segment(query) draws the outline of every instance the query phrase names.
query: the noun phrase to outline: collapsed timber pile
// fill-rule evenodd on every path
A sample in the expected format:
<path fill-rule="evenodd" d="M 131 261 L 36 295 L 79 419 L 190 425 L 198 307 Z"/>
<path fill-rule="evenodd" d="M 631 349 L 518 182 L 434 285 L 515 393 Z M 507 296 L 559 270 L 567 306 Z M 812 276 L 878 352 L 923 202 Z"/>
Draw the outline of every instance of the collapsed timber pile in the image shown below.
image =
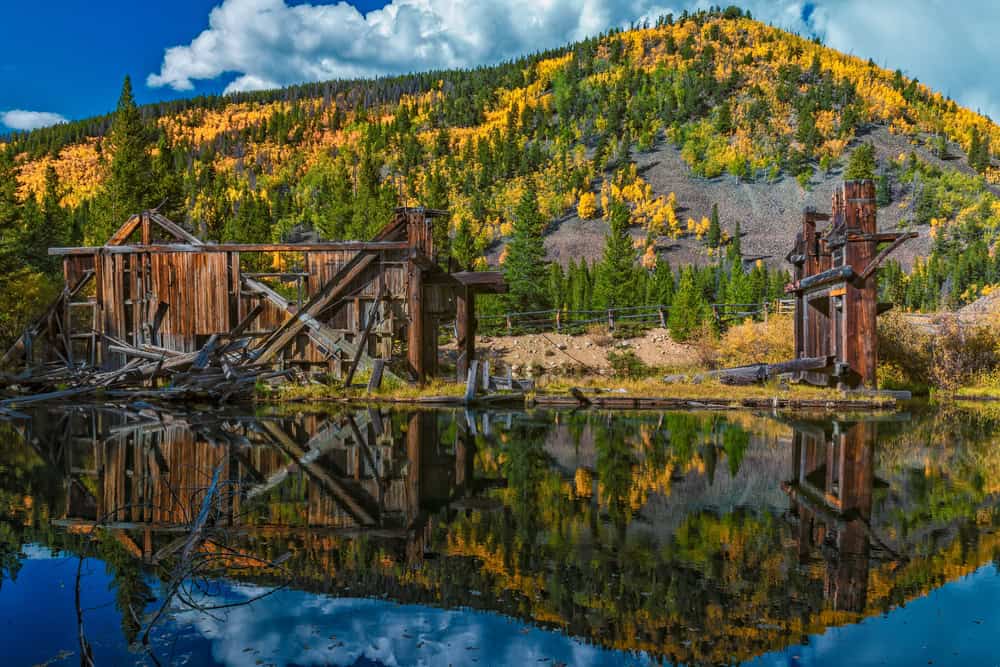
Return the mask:
<path fill-rule="evenodd" d="M 460 352 L 458 373 L 463 375 L 475 353 L 474 294 L 504 292 L 501 274 L 443 271 L 434 250 L 434 221 L 445 213 L 421 208 L 400 209 L 372 241 L 259 244 L 208 244 L 153 210 L 131 217 L 102 247 L 50 248 L 50 255 L 62 257 L 65 286 L 61 294 L 0 359 L 3 385 L 41 399 L 99 390 L 166 399 L 207 398 L 221 401 L 250 394 L 260 382 L 280 382 L 297 375 L 319 371 L 351 383 L 359 370 L 369 373 L 369 389 L 377 388 L 385 376 L 406 382 L 422 382 L 438 373 L 438 330 L 443 322 L 456 322 Z M 392 356 L 397 349 L 406 349 L 405 359 Z M 279 270 L 262 271 L 269 264 Z"/>

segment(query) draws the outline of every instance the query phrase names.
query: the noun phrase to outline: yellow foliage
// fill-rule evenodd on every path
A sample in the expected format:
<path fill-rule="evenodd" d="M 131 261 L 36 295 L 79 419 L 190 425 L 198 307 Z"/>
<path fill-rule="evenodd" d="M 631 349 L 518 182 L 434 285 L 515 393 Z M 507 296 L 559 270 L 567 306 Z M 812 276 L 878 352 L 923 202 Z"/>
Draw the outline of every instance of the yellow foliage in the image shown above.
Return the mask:
<path fill-rule="evenodd" d="M 592 219 L 596 216 L 597 210 L 595 193 L 587 191 L 581 195 L 577 210 L 578 216 L 582 219 Z"/>
<path fill-rule="evenodd" d="M 792 317 L 785 315 L 771 315 L 765 323 L 749 320 L 729 328 L 722 337 L 719 343 L 719 360 L 725 366 L 733 366 L 756 363 L 776 363 L 794 358 L 794 342 Z"/>
<path fill-rule="evenodd" d="M 647 246 L 645 251 L 640 260 L 643 267 L 649 270 L 655 269 L 657 265 L 658 259 L 654 246 L 650 244 Z"/>

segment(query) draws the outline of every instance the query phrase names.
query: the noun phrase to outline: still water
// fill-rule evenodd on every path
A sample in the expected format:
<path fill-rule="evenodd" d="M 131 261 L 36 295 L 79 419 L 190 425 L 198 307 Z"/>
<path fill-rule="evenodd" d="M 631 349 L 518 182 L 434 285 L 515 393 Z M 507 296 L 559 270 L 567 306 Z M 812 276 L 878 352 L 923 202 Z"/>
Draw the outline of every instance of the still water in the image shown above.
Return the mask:
<path fill-rule="evenodd" d="M 4 665 L 136 664 L 309 665 L 717 665 L 1000 665 L 1000 408 L 951 406 L 882 416 L 671 412 L 662 413 L 405 411 L 384 409 L 279 414 L 204 410 L 176 414 L 145 406 L 102 405 L 42 410 L 0 425 L 0 652 Z"/>

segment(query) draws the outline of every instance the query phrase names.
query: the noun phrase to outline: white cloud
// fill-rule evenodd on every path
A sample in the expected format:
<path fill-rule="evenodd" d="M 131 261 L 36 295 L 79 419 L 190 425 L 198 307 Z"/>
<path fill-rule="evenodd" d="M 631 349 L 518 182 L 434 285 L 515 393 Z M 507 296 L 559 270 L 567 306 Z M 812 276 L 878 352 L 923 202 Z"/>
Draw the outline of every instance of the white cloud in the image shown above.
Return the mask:
<path fill-rule="evenodd" d="M 383 8 L 363 15 L 345 2 L 332 5 L 287 5 L 284 0 L 226 0 L 209 14 L 209 27 L 186 45 L 167 48 L 159 73 L 150 74 L 146 83 L 152 87 L 169 86 L 177 90 L 191 90 L 194 80 L 215 78 L 226 73 L 238 74 L 225 92 L 273 87 L 297 82 L 370 76 L 491 63 L 575 41 L 613 26 L 624 25 L 641 16 L 659 14 L 657 0 L 395 0 Z"/>
<path fill-rule="evenodd" d="M 712 0 L 393 0 L 382 9 L 363 15 L 348 3 L 287 5 L 285 0 L 225 0 L 209 14 L 209 27 L 189 43 L 167 49 L 159 72 L 148 75 L 148 86 L 190 90 L 195 80 L 211 80 L 226 74 L 236 74 L 225 92 L 276 87 L 298 82 L 369 76 L 492 63 L 567 43 L 646 17 L 721 4 Z M 859 0 L 745 0 L 738 4 L 751 10 L 755 17 L 804 34 L 819 34 L 833 47 L 901 70 L 967 105 L 1000 118 L 1000 82 L 992 74 L 1000 63 L 1000 52 L 993 48 L 993 33 L 1000 22 L 1000 3 L 929 0 L 920 3 Z"/>
<path fill-rule="evenodd" d="M 0 123 L 14 130 L 31 130 L 39 128 L 67 122 L 66 118 L 56 113 L 14 109 L 0 113 Z"/>
<path fill-rule="evenodd" d="M 898 69 L 974 110 L 979 110 L 1000 121 L 1000 82 L 994 74 L 1000 63 L 1000 52 L 995 47 L 995 30 L 1000 23 L 1000 3 L 985 1 L 924 0 L 918 3 L 897 1 L 873 3 L 869 0 L 780 0 L 750 0 L 741 4 L 752 11 L 755 17 L 804 34 L 817 34 L 830 47 L 874 61 L 879 65 L 891 69 Z"/>

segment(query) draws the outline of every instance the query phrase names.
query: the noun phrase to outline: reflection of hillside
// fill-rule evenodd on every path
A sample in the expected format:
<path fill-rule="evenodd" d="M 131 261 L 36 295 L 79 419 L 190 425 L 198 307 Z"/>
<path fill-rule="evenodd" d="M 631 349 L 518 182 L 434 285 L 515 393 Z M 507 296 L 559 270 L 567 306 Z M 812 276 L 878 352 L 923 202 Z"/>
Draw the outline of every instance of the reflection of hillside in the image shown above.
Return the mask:
<path fill-rule="evenodd" d="M 979 424 L 953 446 L 906 439 L 908 425 L 830 419 L 788 424 L 736 415 L 673 413 L 661 415 L 549 414 L 486 420 L 470 413 L 392 413 L 366 410 L 342 415 L 260 419 L 226 415 L 167 420 L 163 415 L 75 414 L 68 422 L 50 419 L 30 425 L 33 448 L 62 479 L 45 503 L 64 515 L 59 524 L 80 531 L 101 520 L 127 542 L 142 563 L 169 565 L 217 467 L 225 490 L 213 503 L 210 536 L 200 548 L 213 555 L 213 572 L 261 584 L 279 583 L 261 563 L 283 560 L 297 588 L 499 611 L 622 650 L 640 650 L 688 663 L 716 663 L 744 659 L 800 641 L 802 636 L 880 613 L 989 562 L 1000 544 L 990 531 L 998 521 L 982 438 L 988 429 Z M 943 464 L 914 465 L 932 451 Z"/>

